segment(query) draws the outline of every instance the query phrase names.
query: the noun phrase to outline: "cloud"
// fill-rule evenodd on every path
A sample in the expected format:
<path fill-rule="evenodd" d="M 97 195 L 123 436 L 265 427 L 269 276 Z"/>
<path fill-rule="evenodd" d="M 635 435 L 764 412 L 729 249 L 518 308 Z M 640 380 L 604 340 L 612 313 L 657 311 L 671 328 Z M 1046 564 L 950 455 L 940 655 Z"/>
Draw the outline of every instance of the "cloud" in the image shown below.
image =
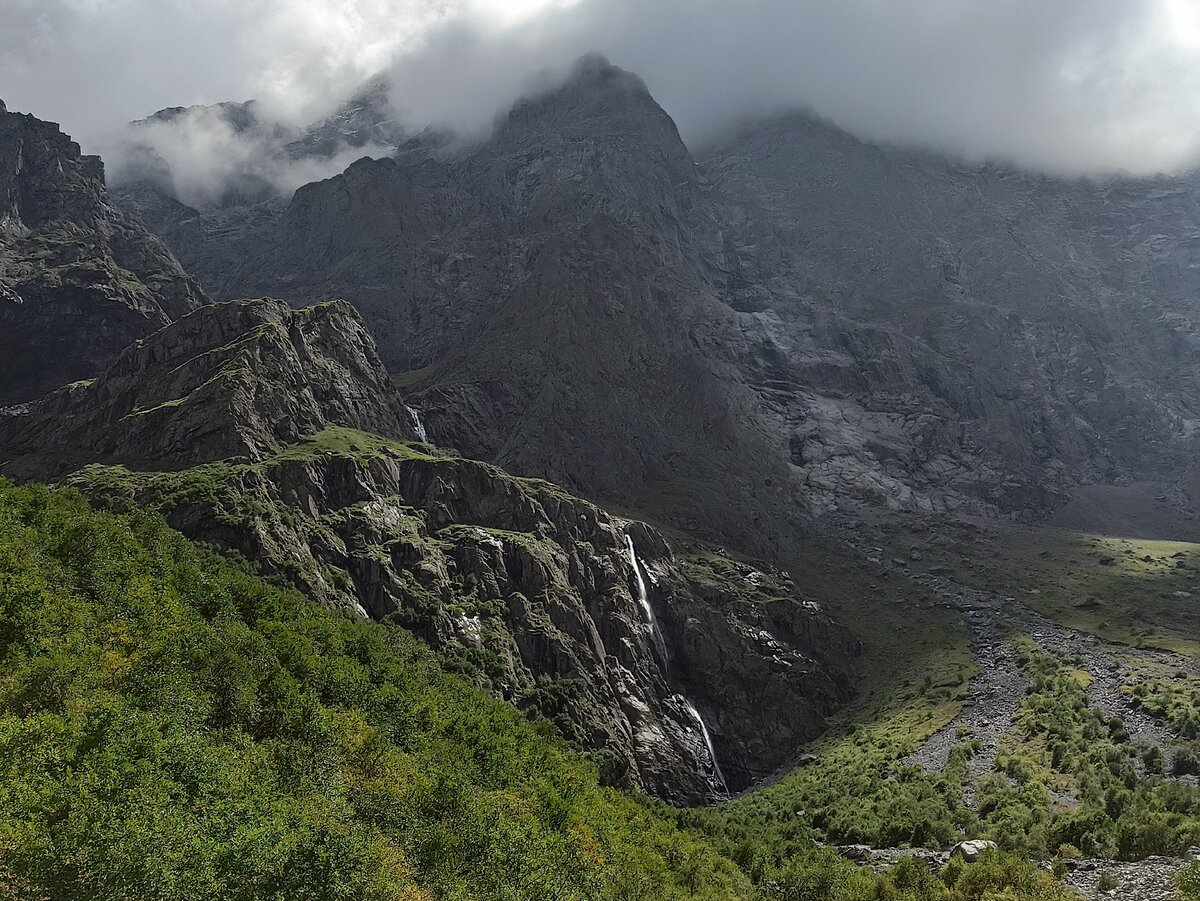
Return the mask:
<path fill-rule="evenodd" d="M 112 125 L 164 106 L 255 98 L 280 121 L 296 126 L 327 113 L 367 78 L 385 69 L 393 74 L 395 108 L 411 126 L 438 125 L 478 134 L 522 92 L 593 49 L 641 75 L 692 144 L 738 118 L 791 106 L 806 106 L 865 138 L 932 146 L 975 160 L 1000 160 L 1055 173 L 1177 171 L 1200 164 L 1200 15 L 1193 0 L 545 0 L 137 0 L 5 0 L 0 7 L 0 95 L 14 108 L 61 120 L 87 142 Z"/>
<path fill-rule="evenodd" d="M 101 140 L 109 183 L 117 185 L 137 180 L 154 182 L 185 204 L 205 210 L 232 202 L 252 202 L 275 196 L 289 197 L 299 186 L 334 175 L 362 156 L 383 156 L 393 151 L 393 146 L 375 143 L 352 146 L 340 141 L 324 147 L 320 154 L 300 155 L 288 151 L 304 134 L 254 104 L 235 107 L 232 115 L 220 106 L 196 106 L 171 117 L 142 120 Z"/>

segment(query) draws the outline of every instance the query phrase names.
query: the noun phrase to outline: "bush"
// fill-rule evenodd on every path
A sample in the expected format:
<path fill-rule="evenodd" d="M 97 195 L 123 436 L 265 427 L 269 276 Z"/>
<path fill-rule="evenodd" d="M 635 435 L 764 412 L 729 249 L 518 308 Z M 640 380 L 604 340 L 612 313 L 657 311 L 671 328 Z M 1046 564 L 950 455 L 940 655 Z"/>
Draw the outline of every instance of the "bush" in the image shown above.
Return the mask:
<path fill-rule="evenodd" d="M 1175 874 L 1174 879 L 1175 887 L 1181 901 L 1200 901 L 1200 862 L 1193 861 L 1178 869 Z"/>

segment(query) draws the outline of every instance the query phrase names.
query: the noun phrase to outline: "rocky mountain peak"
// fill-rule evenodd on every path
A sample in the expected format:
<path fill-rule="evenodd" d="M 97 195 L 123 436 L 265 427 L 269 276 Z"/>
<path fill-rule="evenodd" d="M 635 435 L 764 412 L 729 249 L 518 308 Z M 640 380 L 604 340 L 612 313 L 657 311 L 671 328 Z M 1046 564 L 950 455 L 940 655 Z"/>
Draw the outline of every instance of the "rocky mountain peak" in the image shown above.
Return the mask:
<path fill-rule="evenodd" d="M 105 205 L 103 167 L 98 158 L 83 155 L 79 146 L 60 130 L 58 125 L 4 109 L 0 114 L 0 217 L 9 231 L 35 229 L 56 220 L 67 220 L 81 228 L 96 227 L 106 216 Z"/>
<path fill-rule="evenodd" d="M 613 65 L 600 54 L 590 54 L 578 60 L 562 85 L 518 101 L 502 121 L 493 140 L 493 145 L 526 144 L 536 141 L 562 142 L 584 140 L 604 151 L 626 153 L 632 150 L 681 160 L 690 158 L 672 119 L 656 102 L 640 77 Z"/>

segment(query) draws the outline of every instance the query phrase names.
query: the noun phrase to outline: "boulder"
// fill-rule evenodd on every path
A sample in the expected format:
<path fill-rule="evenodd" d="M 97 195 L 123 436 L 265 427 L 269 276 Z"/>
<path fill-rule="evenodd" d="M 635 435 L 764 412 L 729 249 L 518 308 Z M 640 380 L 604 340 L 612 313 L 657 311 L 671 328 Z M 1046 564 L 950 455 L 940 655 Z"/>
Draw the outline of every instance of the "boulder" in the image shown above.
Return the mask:
<path fill-rule="evenodd" d="M 977 839 L 963 841 L 954 846 L 951 852 L 952 857 L 960 857 L 968 862 L 975 862 L 987 851 L 998 847 L 994 841 Z"/>

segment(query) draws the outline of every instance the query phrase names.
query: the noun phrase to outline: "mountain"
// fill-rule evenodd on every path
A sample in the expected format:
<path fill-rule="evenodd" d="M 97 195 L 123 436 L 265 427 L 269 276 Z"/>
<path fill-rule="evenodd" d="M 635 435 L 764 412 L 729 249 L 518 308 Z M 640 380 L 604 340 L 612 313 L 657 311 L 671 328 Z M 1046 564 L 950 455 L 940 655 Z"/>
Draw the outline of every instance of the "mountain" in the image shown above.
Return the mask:
<path fill-rule="evenodd" d="M 679 555 L 653 527 L 618 518 L 547 483 L 525 479 L 423 444 L 421 419 L 390 385 L 359 315 L 343 302 L 292 311 L 280 301 L 258 300 L 206 305 L 133 345 L 93 381 L 67 386 L 0 418 L 0 471 L 24 478 L 59 479 L 116 508 L 155 508 L 186 536 L 235 551 L 330 608 L 398 624 L 422 637 L 483 689 L 553 723 L 577 746 L 593 752 L 608 778 L 681 803 L 699 803 L 748 786 L 784 763 L 796 746 L 820 734 L 826 718 L 850 696 L 859 644 L 779 571 L 698 548 Z"/>
<path fill-rule="evenodd" d="M 560 88 L 517 103 L 487 140 L 466 148 L 418 135 L 388 159 L 359 161 L 338 177 L 305 186 L 286 204 L 171 218 L 156 226 L 214 295 L 275 294 L 299 303 L 342 295 L 362 311 L 386 363 L 430 409 L 427 426 L 439 442 L 585 493 L 664 511 L 679 523 L 776 555 L 823 512 L 860 503 L 900 511 L 1037 517 L 1064 504 L 1080 485 L 1171 479 L 1196 451 L 1197 365 L 1194 258 L 1199 217 L 1194 179 L 1064 181 L 991 166 L 971 167 L 928 153 L 867 144 L 813 118 L 795 114 L 759 122 L 692 153 L 638 78 L 590 56 Z"/>
<path fill-rule="evenodd" d="M 116 159 L 113 179 L 121 196 L 147 220 L 172 219 L 182 199 L 210 213 L 276 201 L 307 181 L 338 172 L 360 155 L 386 155 L 407 137 L 407 131 L 396 121 L 390 106 L 390 83 L 381 77 L 370 82 L 326 116 L 306 126 L 291 125 L 256 100 L 166 108 L 124 126 L 112 151 Z M 191 171 L 200 156 L 204 170 L 199 176 Z"/>
<path fill-rule="evenodd" d="M 203 302 L 205 296 L 163 245 L 135 219 L 111 203 L 105 187 L 103 166 L 98 158 L 81 154 L 80 148 L 51 123 L 11 112 L 0 102 L 0 404 L 28 400 L 58 386 L 96 374 L 135 338 L 148 334 Z"/>
<path fill-rule="evenodd" d="M 233 458 L 255 464 L 332 424 L 373 430 L 401 440 L 416 438 L 416 420 L 392 388 L 371 340 L 354 309 L 334 302 L 294 312 L 281 301 L 261 300 L 203 306 L 126 349 L 98 378 L 75 383 L 50 394 L 0 422 L 5 448 L 12 456 L 23 456 L 35 475 L 54 476 L 65 466 L 102 459 L 137 460 L 139 464 L 177 467 Z"/>
<path fill-rule="evenodd" d="M 754 546 L 761 531 L 792 532 L 801 503 L 771 436 L 757 426 L 754 394 L 704 353 L 705 336 L 727 330 L 733 312 L 718 299 L 720 227 L 699 172 L 671 121 L 636 78 L 596 58 L 587 58 L 566 86 L 517 105 L 487 143 L 462 149 L 431 138 L 414 138 L 389 159 L 358 161 L 338 177 L 301 188 L 281 214 L 263 207 L 186 217 L 159 227 L 211 290 L 223 296 L 270 294 L 301 302 L 342 295 L 362 311 L 387 366 L 428 402 L 427 427 L 438 442 L 526 474 L 542 476 L 591 495 L 639 502 L 658 494 L 683 497 L 691 519 L 740 536 L 742 546 Z"/>

